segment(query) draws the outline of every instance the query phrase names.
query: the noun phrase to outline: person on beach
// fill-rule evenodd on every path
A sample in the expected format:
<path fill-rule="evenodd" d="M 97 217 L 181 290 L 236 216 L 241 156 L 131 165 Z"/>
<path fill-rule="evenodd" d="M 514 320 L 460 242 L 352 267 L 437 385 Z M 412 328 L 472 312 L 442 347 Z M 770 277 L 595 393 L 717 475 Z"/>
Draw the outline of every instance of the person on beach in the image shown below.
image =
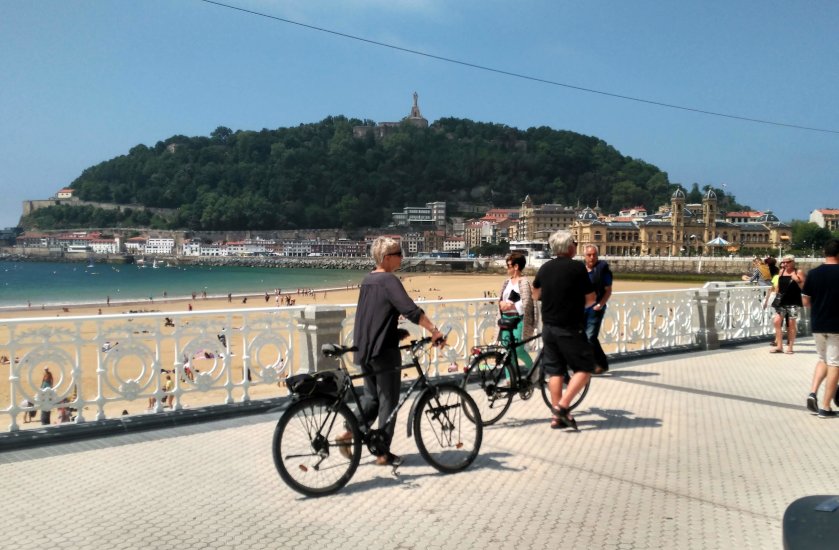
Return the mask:
<path fill-rule="evenodd" d="M 839 382 L 839 240 L 830 238 L 824 246 L 825 263 L 809 271 L 802 291 L 804 305 L 811 307 L 811 323 L 818 359 L 813 376 L 811 390 L 806 402 L 808 410 L 822 418 L 836 417 L 837 411 L 831 409 L 831 401 L 839 407 L 837 389 Z M 826 384 L 821 408 L 817 404 L 817 393 L 823 381 Z"/>
<path fill-rule="evenodd" d="M 586 336 L 592 347 L 596 365 L 594 374 L 601 374 L 609 370 L 608 359 L 599 341 L 599 333 L 606 310 L 607 303 L 611 296 L 612 292 L 613 275 L 607 261 L 599 259 L 599 251 L 596 245 L 590 244 L 585 246 L 584 251 L 585 265 L 596 294 L 596 300 L 594 304 L 585 310 L 586 316 Z"/>
<path fill-rule="evenodd" d="M 54 378 L 52 373 L 49 369 L 49 367 L 44 367 L 44 372 L 40 386 L 40 389 L 51 389 L 54 385 Z M 51 422 L 51 410 L 47 409 L 41 411 L 41 425 L 49 425 Z"/>
<path fill-rule="evenodd" d="M 577 244 L 569 230 L 558 230 L 549 237 L 549 245 L 555 257 L 542 265 L 533 281 L 534 299 L 542 301 L 542 330 L 544 369 L 551 376 L 548 383 L 553 411 L 550 427 L 555 429 L 567 427 L 577 430 L 576 420 L 570 415 L 569 407 L 572 399 L 588 384 L 595 367 L 594 355 L 585 333 L 585 309 L 594 305 L 596 294 L 584 263 L 573 259 L 577 250 Z M 562 387 L 569 366 L 574 370 L 565 392 Z"/>
<path fill-rule="evenodd" d="M 173 408 L 174 396 L 173 391 L 174 387 L 174 383 L 171 377 L 171 375 L 167 374 L 163 387 L 164 394 L 165 394 L 162 400 L 163 406 L 166 407 Z"/>
<path fill-rule="evenodd" d="M 392 439 L 395 422 L 386 427 L 386 421 L 395 408 L 399 398 L 401 378 L 398 323 L 400 315 L 430 332 L 435 345 L 444 344 L 444 336 L 422 309 L 415 304 L 393 272 L 401 266 L 403 252 L 399 242 L 389 237 L 382 236 L 375 239 L 371 247 L 371 254 L 375 262 L 375 269 L 364 277 L 362 282 L 357 306 L 354 333 L 355 346 L 359 348 L 354 359 L 364 374 L 371 375 L 364 378 L 364 397 L 362 401 L 362 413 L 368 422 L 378 417 L 378 429 L 387 428 L 386 441 L 388 447 Z M 402 461 L 401 457 L 389 452 L 376 457 L 376 464 L 398 466 Z M 339 437 L 341 441 L 348 441 L 352 435 L 348 432 Z"/>
<path fill-rule="evenodd" d="M 512 335 L 518 342 L 533 335 L 535 322 L 535 311 L 532 296 L 532 287 L 527 278 L 522 275 L 526 264 L 526 259 L 524 255 L 518 252 L 513 252 L 506 257 L 506 266 L 508 277 L 501 286 L 499 305 L 500 317 L 521 318 L 521 321 L 513 331 Z M 529 369 L 532 365 L 532 360 L 523 345 L 517 347 L 516 352 L 518 359 Z M 510 333 L 502 330 L 499 335 L 501 343 L 506 346 L 510 340 Z"/>
<path fill-rule="evenodd" d="M 784 353 L 782 324 L 786 321 L 787 331 L 787 354 L 794 354 L 793 347 L 796 334 L 798 312 L 803 304 L 802 300 L 801 289 L 805 283 L 805 276 L 803 271 L 796 268 L 794 256 L 790 255 L 785 255 L 780 263 L 780 271 L 777 282 L 774 288 L 775 293 L 781 295 L 780 304 L 775 308 L 776 314 L 773 320 L 775 331 L 775 346 L 769 353 Z"/>

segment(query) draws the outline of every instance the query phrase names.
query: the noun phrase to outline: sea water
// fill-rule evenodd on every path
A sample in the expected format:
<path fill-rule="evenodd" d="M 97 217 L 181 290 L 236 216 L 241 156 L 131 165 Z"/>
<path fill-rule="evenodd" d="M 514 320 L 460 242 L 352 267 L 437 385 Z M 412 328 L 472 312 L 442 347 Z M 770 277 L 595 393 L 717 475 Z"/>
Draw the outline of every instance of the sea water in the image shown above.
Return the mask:
<path fill-rule="evenodd" d="M 163 298 L 165 292 L 168 299 L 189 298 L 194 292 L 199 298 L 205 291 L 208 297 L 268 293 L 272 295 L 278 287 L 283 293 L 295 294 L 298 289 L 344 288 L 359 283 L 366 272 L 355 270 L 299 268 L 231 267 L 204 266 L 142 267 L 131 264 L 98 264 L 35 262 L 16 262 L 0 261 L 0 308 L 82 304 L 104 304 L 109 296 L 112 303 Z"/>

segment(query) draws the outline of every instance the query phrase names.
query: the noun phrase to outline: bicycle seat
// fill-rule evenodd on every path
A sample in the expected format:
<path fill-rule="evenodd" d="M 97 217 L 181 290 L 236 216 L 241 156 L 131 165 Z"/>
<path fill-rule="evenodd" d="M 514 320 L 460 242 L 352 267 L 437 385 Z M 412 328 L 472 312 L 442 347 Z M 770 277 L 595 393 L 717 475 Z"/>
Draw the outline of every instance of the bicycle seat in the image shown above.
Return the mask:
<path fill-rule="evenodd" d="M 507 317 L 503 316 L 498 319 L 497 325 L 503 330 L 512 330 L 516 328 L 521 321 L 521 317 Z"/>
<path fill-rule="evenodd" d="M 346 353 L 359 350 L 355 347 L 350 347 L 344 346 L 337 344 L 324 344 L 321 349 L 322 355 L 326 357 L 338 357 Z"/>

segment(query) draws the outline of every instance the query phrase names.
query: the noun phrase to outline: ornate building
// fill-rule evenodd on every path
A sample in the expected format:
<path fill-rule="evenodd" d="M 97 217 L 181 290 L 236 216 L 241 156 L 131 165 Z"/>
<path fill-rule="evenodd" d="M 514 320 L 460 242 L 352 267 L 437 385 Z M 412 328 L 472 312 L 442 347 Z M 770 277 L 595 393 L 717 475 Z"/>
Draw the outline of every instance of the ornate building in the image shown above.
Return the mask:
<path fill-rule="evenodd" d="M 577 217 L 575 208 L 558 204 L 547 204 L 539 206 L 534 206 L 529 194 L 522 204 L 520 210 L 517 232 L 517 238 L 525 241 L 542 240 L 546 241 L 551 233 L 559 229 L 569 229 Z"/>
<path fill-rule="evenodd" d="M 791 229 L 769 211 L 752 223 L 734 223 L 719 219 L 717 197 L 713 190 L 709 190 L 704 197 L 701 205 L 686 205 L 685 192 L 679 187 L 672 195 L 669 209 L 663 207 L 657 214 L 638 218 L 600 218 L 590 207 L 580 211 L 572 225 L 571 229 L 580 245 L 579 249 L 588 244 L 597 245 L 602 254 L 612 255 L 671 256 L 723 253 L 752 251 L 761 252 L 781 247 L 791 239 Z M 715 241 L 720 244 L 708 244 Z"/>

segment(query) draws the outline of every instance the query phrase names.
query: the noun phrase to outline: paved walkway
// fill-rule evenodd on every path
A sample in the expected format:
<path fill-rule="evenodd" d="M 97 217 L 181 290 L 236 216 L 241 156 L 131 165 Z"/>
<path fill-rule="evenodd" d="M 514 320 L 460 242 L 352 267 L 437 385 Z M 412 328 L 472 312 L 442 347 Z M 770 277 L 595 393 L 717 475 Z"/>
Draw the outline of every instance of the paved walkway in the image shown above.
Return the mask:
<path fill-rule="evenodd" d="M 283 485 L 274 468 L 270 448 L 276 413 L 0 453 L 1 537 L 4 547 L 18 550 L 52 548 L 317 548 L 482 549 L 486 548 L 615 549 L 652 548 L 781 548 L 783 510 L 795 499 L 809 494 L 836 494 L 835 456 L 839 453 L 839 419 L 818 419 L 803 408 L 815 358 L 812 338 L 802 339 L 795 355 L 770 355 L 766 344 L 615 364 L 612 375 L 596 379 L 577 418 L 582 432 L 551 431 L 541 398 L 515 403 L 502 423 L 486 430 L 481 454 L 471 469 L 456 475 L 442 476 L 425 464 L 400 426 L 393 450 L 407 457 L 399 478 L 372 464 L 369 455 L 344 491 L 322 499 L 303 499 Z"/>

